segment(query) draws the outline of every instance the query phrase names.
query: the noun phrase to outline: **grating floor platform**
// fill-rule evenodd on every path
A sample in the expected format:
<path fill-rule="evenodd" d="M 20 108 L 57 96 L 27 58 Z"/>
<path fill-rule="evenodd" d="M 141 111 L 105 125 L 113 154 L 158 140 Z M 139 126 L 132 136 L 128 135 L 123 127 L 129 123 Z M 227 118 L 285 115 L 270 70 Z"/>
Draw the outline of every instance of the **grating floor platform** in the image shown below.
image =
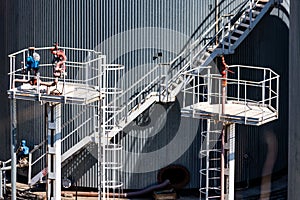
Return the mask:
<path fill-rule="evenodd" d="M 28 84 L 30 83 L 25 83 L 13 89 L 8 90 L 9 99 L 10 98 L 25 100 L 51 102 L 55 103 L 78 104 L 88 104 L 97 101 L 101 98 L 101 94 L 97 88 L 85 84 L 67 83 L 63 84 L 64 83 L 58 83 L 57 86 L 52 86 L 48 87 L 43 85 L 39 86 L 33 85 Z"/>
<path fill-rule="evenodd" d="M 248 103 L 235 101 L 228 101 L 225 105 L 224 115 L 220 114 L 222 109 L 221 104 L 210 104 L 207 102 L 202 102 L 195 104 L 182 108 L 181 112 L 183 117 L 189 117 L 205 119 L 217 119 L 223 121 L 242 124 L 253 125 L 261 125 L 268 122 L 272 121 L 278 118 L 278 114 L 272 107 L 265 105 L 261 105 L 252 103 Z"/>

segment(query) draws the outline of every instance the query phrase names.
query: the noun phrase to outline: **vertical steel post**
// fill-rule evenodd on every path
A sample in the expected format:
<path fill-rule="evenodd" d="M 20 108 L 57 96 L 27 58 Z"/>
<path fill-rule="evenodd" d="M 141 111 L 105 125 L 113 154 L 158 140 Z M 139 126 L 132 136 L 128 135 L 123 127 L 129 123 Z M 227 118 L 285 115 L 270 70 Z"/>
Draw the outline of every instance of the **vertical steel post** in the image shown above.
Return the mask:
<path fill-rule="evenodd" d="M 212 128 L 211 124 L 211 120 L 208 119 L 207 122 L 206 144 L 206 172 L 205 171 L 206 175 L 206 192 L 205 199 L 208 199 L 209 193 L 209 188 L 210 184 L 209 179 L 210 172 L 209 172 L 210 167 L 209 162 L 209 151 L 207 151 L 211 148 L 209 147 L 210 137 L 210 132 Z"/>
<path fill-rule="evenodd" d="M 169 97 L 170 97 L 168 88 L 169 76 L 168 72 L 169 70 L 169 65 L 165 65 L 164 63 L 164 67 L 165 81 L 166 95 L 166 101 L 168 102 L 169 101 Z"/>
<path fill-rule="evenodd" d="M 48 200 L 61 200 L 61 104 L 51 105 L 48 103 L 46 104 L 47 114 L 47 139 L 48 143 L 47 148 L 47 165 L 48 169 L 47 182 L 47 196 Z"/>
<path fill-rule="evenodd" d="M 262 90 L 262 104 L 264 107 L 265 103 L 265 95 L 266 91 L 265 93 L 266 83 L 266 69 L 264 69 L 263 71 L 263 75 Z M 272 78 L 270 77 L 269 77 L 270 79 Z M 269 97 L 270 99 L 270 96 Z"/>
<path fill-rule="evenodd" d="M 16 152 L 16 139 L 17 127 L 16 129 L 17 124 L 16 107 L 16 99 L 15 99 L 12 97 L 11 96 L 10 103 L 10 108 L 11 126 L 11 191 L 11 198 L 12 200 L 16 200 L 16 181 L 17 183 L 16 175 L 17 171 L 16 164 L 17 161 L 16 156 L 15 150 Z"/>
<path fill-rule="evenodd" d="M 252 0 L 249 0 L 249 16 L 250 20 L 249 25 L 251 26 L 249 26 L 251 29 L 252 19 Z"/>
<path fill-rule="evenodd" d="M 225 133 L 226 125 L 223 125 L 223 126 L 221 134 L 221 170 L 220 168 L 221 174 L 221 178 L 220 176 L 221 184 L 221 194 L 220 199 L 223 200 L 224 200 L 225 192 L 225 148 L 224 150 L 225 142 Z"/>
<path fill-rule="evenodd" d="M 100 173 L 102 177 L 100 185 L 98 198 L 99 200 L 103 198 L 105 200 L 106 200 L 106 171 L 105 167 L 106 155 L 106 142 L 107 144 L 106 135 L 106 117 L 107 109 L 108 93 L 106 92 L 107 88 L 107 66 L 105 65 L 104 69 L 103 78 L 104 82 L 103 84 L 104 98 L 102 102 L 102 135 L 99 137 L 103 139 L 103 145 L 100 140 L 98 154 L 99 157 L 98 158 L 98 168 L 100 168 Z M 102 148 L 102 152 L 101 150 Z"/>
<path fill-rule="evenodd" d="M 104 187 L 105 181 L 105 167 L 103 164 L 105 157 L 104 153 L 105 133 L 106 127 L 105 129 L 106 108 L 107 94 L 106 90 L 106 86 L 107 82 L 106 77 L 107 70 L 105 69 L 107 68 L 106 63 L 106 58 L 104 55 L 103 58 L 102 62 L 100 66 L 99 65 L 101 74 L 102 72 L 101 78 L 101 82 L 99 83 L 100 91 L 102 91 L 102 95 L 104 95 L 105 96 L 101 97 L 102 101 L 98 103 L 99 107 L 99 122 L 98 121 L 99 127 L 99 131 L 98 129 L 99 134 L 98 141 L 98 200 L 101 200 L 103 196 L 105 200 L 105 195 L 103 187 Z M 101 125 L 102 123 L 101 128 L 100 127 L 100 123 Z M 103 139 L 103 144 L 101 143 L 102 141 Z M 100 121 L 101 119 L 102 121 L 101 123 Z"/>
<path fill-rule="evenodd" d="M 228 161 L 229 173 L 229 179 L 228 183 L 229 187 L 228 192 L 228 200 L 234 200 L 234 181 L 235 175 L 234 177 L 235 171 L 235 124 L 229 124 L 231 125 L 227 126 L 227 141 L 229 148 L 228 156 L 227 157 Z"/>
<path fill-rule="evenodd" d="M 218 24 L 219 18 L 219 10 L 220 12 L 219 5 L 219 0 L 215 0 L 215 10 L 216 8 L 215 17 L 215 22 L 216 20 L 215 29 L 215 34 L 217 34 L 219 30 L 219 22 Z M 216 45 L 218 45 L 218 38 L 216 38 Z"/>
<path fill-rule="evenodd" d="M 0 169 L 0 198 L 3 199 L 3 185 L 2 182 L 3 184 L 3 180 L 2 173 L 3 173 L 1 167 Z"/>
<path fill-rule="evenodd" d="M 32 153 L 29 153 L 28 162 L 29 166 L 28 164 L 28 184 L 31 184 L 31 179 L 32 165 Z"/>

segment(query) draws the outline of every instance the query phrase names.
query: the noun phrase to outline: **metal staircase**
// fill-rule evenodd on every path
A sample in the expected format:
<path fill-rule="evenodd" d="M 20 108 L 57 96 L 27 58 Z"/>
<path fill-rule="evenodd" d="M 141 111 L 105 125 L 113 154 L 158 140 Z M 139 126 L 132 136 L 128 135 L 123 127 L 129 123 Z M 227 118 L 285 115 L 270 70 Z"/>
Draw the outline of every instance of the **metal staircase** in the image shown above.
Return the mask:
<path fill-rule="evenodd" d="M 128 88 L 124 88 L 122 94 L 116 96 L 116 101 L 120 109 L 118 113 L 115 113 L 116 125 L 105 135 L 108 139 L 112 138 L 147 109 L 156 102 L 170 102 L 174 101 L 176 96 L 181 90 L 188 80 L 183 76 L 184 72 L 200 66 L 206 66 L 217 56 L 225 54 L 232 54 L 242 41 L 248 36 L 251 31 L 267 12 L 274 3 L 274 0 L 258 0 L 254 1 L 250 1 L 244 8 L 242 13 L 235 14 L 240 17 L 233 23 L 231 22 L 234 16 L 230 15 L 222 18 L 214 24 L 194 42 L 185 49 L 174 59 L 170 63 L 164 64 L 159 64 Z M 81 142 L 74 146 L 74 150 L 79 150 L 89 143 L 95 141 L 94 136 L 88 136 L 81 141 Z M 213 33 L 215 26 L 222 22 L 223 25 L 211 40 L 207 42 L 205 38 Z M 146 86 L 139 91 L 138 94 L 132 95 L 135 91 L 134 88 L 141 83 L 145 83 Z M 64 160 L 73 154 L 71 149 L 67 154 L 63 156 Z M 216 40 L 220 41 L 219 44 L 215 44 Z"/>
<path fill-rule="evenodd" d="M 99 166 L 99 191 L 102 191 L 102 197 L 109 198 L 106 194 L 113 189 L 121 189 L 122 183 L 117 180 L 117 171 L 121 166 L 117 155 L 110 152 L 119 152 L 122 147 L 114 143 L 112 139 L 130 123 L 157 102 L 170 102 L 174 101 L 179 92 L 189 83 L 193 80 L 190 76 L 186 76 L 186 72 L 193 70 L 199 73 L 204 69 L 200 66 L 208 66 L 218 55 L 231 54 L 249 34 L 273 5 L 276 0 L 250 0 L 249 3 L 240 8 L 241 12 L 231 15 L 223 16 L 211 26 L 198 38 L 190 44 L 174 59 L 169 63 L 157 65 L 132 85 L 127 86 L 123 83 L 116 83 L 122 79 L 119 74 L 115 76 L 119 78 L 114 81 L 114 85 L 104 85 L 103 82 L 107 79 L 103 78 L 95 84 L 92 76 L 88 80 L 94 84 L 95 88 L 82 88 L 82 94 L 96 89 L 98 93 L 91 97 L 83 96 L 67 95 L 68 91 L 64 90 L 61 96 L 56 96 L 40 94 L 43 88 L 38 86 L 34 89 L 38 92 L 34 94 L 31 93 L 23 94 L 25 87 L 21 88 L 23 91 L 19 92 L 13 86 L 9 92 L 10 98 L 31 99 L 37 101 L 43 101 L 67 103 L 84 104 L 92 103 L 98 101 L 97 105 L 93 105 L 93 111 L 89 111 L 91 117 L 62 138 L 62 142 L 67 141 L 79 132 L 83 132 L 85 123 L 90 125 L 95 128 L 83 136 L 76 139 L 69 149 L 63 151 L 61 158 L 62 165 L 92 142 L 98 143 L 101 148 L 99 148 L 98 157 L 101 161 Z M 46 152 L 36 151 L 46 144 L 42 143 L 37 147 L 33 149 L 30 156 L 29 185 L 34 184 L 44 176 L 47 170 L 43 167 L 39 170 L 31 170 L 36 165 L 40 167 L 45 165 Z M 88 65 L 97 73 L 96 67 L 99 63 L 88 62 Z M 111 65 L 111 70 L 117 73 L 116 68 L 121 67 L 120 65 Z M 15 74 L 11 74 L 11 83 L 18 78 Z M 63 84 L 58 86 L 58 88 L 64 88 L 66 83 L 71 80 L 64 80 Z M 220 25 L 219 31 L 215 32 L 215 25 Z M 50 75 L 39 78 L 46 78 L 51 81 Z M 11 68 L 11 72 L 17 72 L 16 68 Z M 31 171 L 35 171 L 35 175 L 32 179 Z M 137 92 L 136 87 L 143 85 Z M 22 54 L 25 58 L 25 52 L 17 52 Z M 10 61 L 15 62 L 12 56 Z M 75 66 L 74 62 L 68 64 Z M 95 61 L 96 57 L 90 60 Z M 212 39 L 207 41 L 207 37 Z M 90 55 L 95 52 L 89 52 Z M 102 72 L 101 76 L 105 76 Z M 113 88 L 116 90 L 108 90 Z M 39 152 L 38 155 L 33 155 Z"/>
<path fill-rule="evenodd" d="M 165 85 L 163 85 L 161 102 L 165 102 L 172 101 L 180 91 L 184 84 L 189 81 L 183 77 L 183 72 L 199 67 L 198 73 L 202 70 L 201 66 L 208 66 L 217 56 L 229 54 L 233 54 L 235 50 L 239 45 L 249 34 L 274 4 L 275 0 L 251 0 L 240 8 L 240 12 L 233 15 L 227 15 L 223 16 L 205 31 L 201 36 L 188 46 L 173 60 L 169 63 L 164 65 L 168 66 L 169 69 L 166 75 L 167 80 Z M 219 30 L 216 34 L 215 29 L 216 25 L 221 25 Z M 208 42 L 207 39 L 213 35 L 213 36 Z"/>

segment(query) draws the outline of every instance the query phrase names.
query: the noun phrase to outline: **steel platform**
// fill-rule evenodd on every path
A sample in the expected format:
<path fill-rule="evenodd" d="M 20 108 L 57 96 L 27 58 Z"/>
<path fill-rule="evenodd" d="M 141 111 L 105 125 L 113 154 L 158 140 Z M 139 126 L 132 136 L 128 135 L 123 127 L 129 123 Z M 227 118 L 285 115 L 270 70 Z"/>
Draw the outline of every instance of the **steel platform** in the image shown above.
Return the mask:
<path fill-rule="evenodd" d="M 38 86 L 36 85 L 30 85 L 29 83 L 25 83 L 15 88 L 8 90 L 9 98 L 13 98 L 23 100 L 37 101 L 46 102 L 58 103 L 73 104 L 89 104 L 93 102 L 97 101 L 101 99 L 101 94 L 99 90 L 93 86 L 90 86 L 85 84 L 81 84 L 71 83 L 66 82 L 64 83 L 58 83 L 57 86 L 52 86 L 48 87 L 43 85 Z"/>
<path fill-rule="evenodd" d="M 271 107 L 267 105 L 256 104 L 254 103 L 249 103 L 234 101 L 227 101 L 225 107 L 224 114 L 220 114 L 222 109 L 221 104 L 210 104 L 207 102 L 202 102 L 195 104 L 182 108 L 181 112 L 183 117 L 189 117 L 205 119 L 212 119 L 219 120 L 225 122 L 243 124 L 250 125 L 254 125 L 258 126 L 274 120 L 278 118 L 278 112 Z"/>

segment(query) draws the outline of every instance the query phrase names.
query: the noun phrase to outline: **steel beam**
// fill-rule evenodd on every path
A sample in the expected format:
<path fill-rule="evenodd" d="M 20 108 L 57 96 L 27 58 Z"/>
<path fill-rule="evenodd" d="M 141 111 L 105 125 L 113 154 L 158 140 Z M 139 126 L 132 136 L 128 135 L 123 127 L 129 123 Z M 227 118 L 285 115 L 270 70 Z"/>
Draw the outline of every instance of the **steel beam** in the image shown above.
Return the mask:
<path fill-rule="evenodd" d="M 46 105 L 47 117 L 46 115 L 47 121 L 47 139 L 48 143 L 47 148 L 47 171 L 48 169 L 47 178 L 47 200 L 61 200 L 61 104 L 52 105 L 48 102 Z"/>
<path fill-rule="evenodd" d="M 17 172 L 16 163 L 17 162 L 16 155 L 16 142 L 17 124 L 16 105 L 16 99 L 12 98 L 10 100 L 10 108 L 11 126 L 11 198 L 12 200 L 16 200 L 16 184 L 17 180 L 16 176 Z"/>

